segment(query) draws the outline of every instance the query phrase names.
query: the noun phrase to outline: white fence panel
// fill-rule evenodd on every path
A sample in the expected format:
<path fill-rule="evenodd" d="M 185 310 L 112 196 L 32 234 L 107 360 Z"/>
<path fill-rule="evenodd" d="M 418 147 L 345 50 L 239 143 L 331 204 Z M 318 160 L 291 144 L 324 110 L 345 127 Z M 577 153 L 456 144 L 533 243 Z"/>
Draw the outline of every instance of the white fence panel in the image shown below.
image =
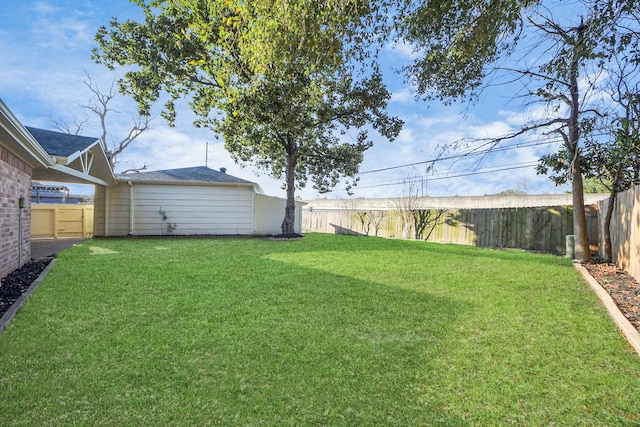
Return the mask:
<path fill-rule="evenodd" d="M 255 214 L 256 234 L 263 235 L 271 234 L 275 235 L 281 233 L 281 225 L 284 218 L 286 199 L 258 194 L 256 194 L 255 203 Z M 296 233 L 301 233 L 302 213 L 302 202 L 296 201 L 295 218 L 294 228 Z"/>

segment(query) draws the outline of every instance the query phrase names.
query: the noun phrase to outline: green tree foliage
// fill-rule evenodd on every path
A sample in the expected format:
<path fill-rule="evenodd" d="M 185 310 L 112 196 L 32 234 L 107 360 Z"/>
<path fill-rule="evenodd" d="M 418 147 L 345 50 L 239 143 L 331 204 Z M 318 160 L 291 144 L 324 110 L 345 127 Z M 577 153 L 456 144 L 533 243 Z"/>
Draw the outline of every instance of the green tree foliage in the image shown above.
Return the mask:
<path fill-rule="evenodd" d="M 603 185 L 598 179 L 586 177 L 584 181 L 584 190 L 585 194 L 607 193 L 609 190 L 610 183 L 606 183 L 609 185 Z"/>
<path fill-rule="evenodd" d="M 197 117 L 194 125 L 210 128 L 224 139 L 225 145 L 236 161 L 256 164 L 278 178 L 284 178 L 287 192 L 287 204 L 282 228 L 283 234 L 294 231 L 295 189 L 304 187 L 310 178 L 318 192 L 326 192 L 344 177 L 354 178 L 365 152 L 373 144 L 368 131 L 372 128 L 390 141 L 398 135 L 403 122 L 384 112 L 390 96 L 375 65 L 366 60 L 369 53 L 363 46 L 365 33 L 361 28 L 375 26 L 378 7 L 355 1 L 289 2 L 284 0 L 248 2 L 225 0 L 132 0 L 145 11 L 144 22 L 112 20 L 109 28 L 101 27 L 96 36 L 99 46 L 94 52 L 94 59 L 110 68 L 129 66 L 120 88 L 138 103 L 140 112 L 148 115 L 152 105 L 161 99 L 165 101 L 162 114 L 171 124 L 175 118 L 177 101 L 190 96 L 190 107 Z"/>
<path fill-rule="evenodd" d="M 533 120 L 511 134 L 494 140 L 494 146 L 506 139 L 536 131 L 559 135 L 565 143 L 560 155 L 565 157 L 572 186 L 576 256 L 585 261 L 591 260 L 587 235 L 583 193 L 581 148 L 583 140 L 598 130 L 598 118 L 609 113 L 600 102 L 602 85 L 608 76 L 602 71 L 614 55 L 625 52 L 636 61 L 640 59 L 638 51 L 638 0 L 601 1 L 587 0 L 569 5 L 574 16 L 557 16 L 547 6 L 554 4 L 532 0 L 450 0 L 439 2 L 410 2 L 406 12 L 407 18 L 401 27 L 400 36 L 415 47 L 416 57 L 412 63 L 404 67 L 404 71 L 423 97 L 450 102 L 466 99 L 477 100 L 488 85 L 519 82 L 523 90 L 518 94 L 532 103 L 545 104 L 546 114 Z"/>
<path fill-rule="evenodd" d="M 400 37 L 413 45 L 418 53 L 412 63 L 403 66 L 405 73 L 415 85 L 419 93 L 430 99 L 438 99 L 446 103 L 479 96 L 477 90 L 482 87 L 490 71 L 487 65 L 494 63 L 502 56 L 511 53 L 517 44 L 523 25 L 521 11 L 526 8 L 540 3 L 536 0 L 445 0 L 434 2 L 421 2 L 409 1 L 406 7 L 406 18 L 400 28 Z"/>

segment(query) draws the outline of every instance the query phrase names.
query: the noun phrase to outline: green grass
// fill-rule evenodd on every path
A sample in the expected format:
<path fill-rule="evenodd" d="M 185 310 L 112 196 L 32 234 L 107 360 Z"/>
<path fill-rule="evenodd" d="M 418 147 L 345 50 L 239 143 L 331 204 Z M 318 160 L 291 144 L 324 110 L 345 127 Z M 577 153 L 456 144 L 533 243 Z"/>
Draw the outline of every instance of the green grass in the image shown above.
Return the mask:
<path fill-rule="evenodd" d="M 566 259 L 552 256 L 395 240 L 312 234 L 299 241 L 271 241 L 256 239 L 95 239 L 62 253 L 53 269 L 0 338 L 0 425 L 63 425 L 275 425 L 640 425 L 640 359 L 624 340 L 597 299 Z"/>

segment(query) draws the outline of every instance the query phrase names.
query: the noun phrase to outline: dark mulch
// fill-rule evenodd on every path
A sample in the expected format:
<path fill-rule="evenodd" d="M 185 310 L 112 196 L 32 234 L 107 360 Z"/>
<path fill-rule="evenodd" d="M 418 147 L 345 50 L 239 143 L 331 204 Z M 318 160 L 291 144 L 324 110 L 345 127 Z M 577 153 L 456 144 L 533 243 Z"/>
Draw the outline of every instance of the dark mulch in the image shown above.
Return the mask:
<path fill-rule="evenodd" d="M 613 264 L 601 263 L 584 264 L 584 266 L 589 272 L 611 296 L 613 300 L 623 314 L 638 331 L 640 331 L 640 284 L 631 276 Z"/>
<path fill-rule="evenodd" d="M 275 240 L 293 240 L 303 238 L 303 234 L 293 233 L 286 233 L 284 234 L 280 234 L 271 236 L 270 239 Z"/>
<path fill-rule="evenodd" d="M 42 259 L 38 260 L 34 260 L 26 264 L 22 267 L 14 271 L 4 278 L 0 280 L 0 318 L 10 308 L 39 276 L 50 263 L 52 259 Z"/>

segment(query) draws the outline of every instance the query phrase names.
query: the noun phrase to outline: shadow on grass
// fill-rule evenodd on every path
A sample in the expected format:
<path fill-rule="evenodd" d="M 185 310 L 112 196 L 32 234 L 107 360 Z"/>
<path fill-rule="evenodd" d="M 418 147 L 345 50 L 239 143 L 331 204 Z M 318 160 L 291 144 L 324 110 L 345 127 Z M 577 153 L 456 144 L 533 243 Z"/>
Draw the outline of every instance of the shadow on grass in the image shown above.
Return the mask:
<path fill-rule="evenodd" d="M 446 354 L 448 337 L 455 332 L 458 316 L 470 308 L 455 299 L 434 295 L 425 289 L 384 285 L 359 274 L 340 274 L 303 265 L 295 260 L 314 255 L 312 238 L 301 253 L 295 242 L 241 241 L 222 244 L 218 241 L 106 240 L 90 241 L 62 254 L 55 268 L 10 329 L 0 339 L 0 412 L 14 422 L 29 425 L 80 423 L 201 425 L 206 423 L 229 424 L 411 425 L 446 421 L 450 426 L 463 422 L 439 407 L 426 405 L 418 399 L 435 361 Z M 273 255 L 291 251 L 291 260 Z M 370 251 L 380 245 L 366 244 Z M 314 250 L 324 250 L 321 243 Z"/>
<path fill-rule="evenodd" d="M 458 425 L 479 424 L 552 425 L 630 425 L 639 418 L 636 394 L 640 371 L 635 354 L 625 354 L 625 344 L 591 295 L 561 268 L 551 268 L 551 264 L 566 265 L 565 259 L 523 253 L 349 236 L 310 235 L 299 241 L 272 241 L 260 239 L 96 239 L 62 253 L 56 266 L 0 340 L 0 412 L 17 425 L 85 424 L 144 425 L 264 424 L 271 425 Z"/>

